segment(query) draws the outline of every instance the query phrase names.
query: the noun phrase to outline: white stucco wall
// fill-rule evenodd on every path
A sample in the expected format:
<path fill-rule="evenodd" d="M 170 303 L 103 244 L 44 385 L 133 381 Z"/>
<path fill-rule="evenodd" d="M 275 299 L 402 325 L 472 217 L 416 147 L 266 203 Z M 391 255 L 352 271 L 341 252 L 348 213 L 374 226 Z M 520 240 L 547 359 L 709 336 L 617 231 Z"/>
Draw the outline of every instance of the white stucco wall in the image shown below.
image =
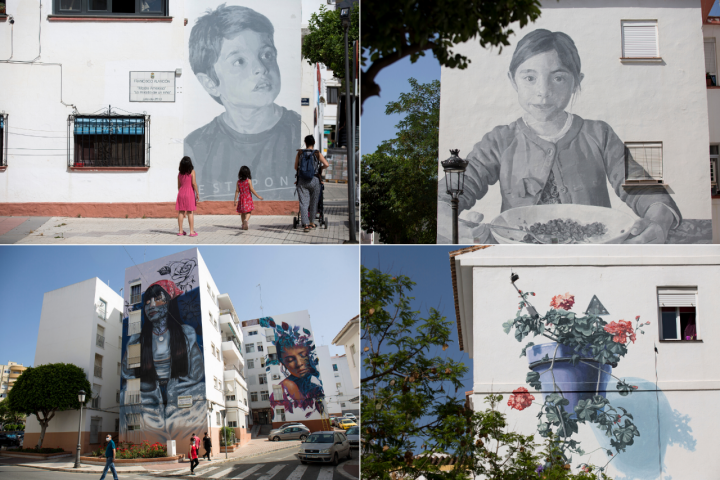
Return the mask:
<path fill-rule="evenodd" d="M 524 385 L 541 404 L 543 395 L 527 386 L 528 358 L 518 356 L 527 342 L 549 343 L 544 337 L 526 338 L 521 342 L 503 332 L 502 323 L 515 317 L 519 298 L 510 281 L 511 270 L 520 276 L 516 284 L 521 290 L 536 293 L 530 300 L 542 316 L 548 311 L 552 296 L 569 293 L 575 296 L 573 311 L 579 314 L 585 311 L 593 295 L 597 296 L 610 314 L 601 318 L 608 322 L 623 319 L 633 321 L 638 314 L 643 322 L 651 322 L 628 348 L 628 353 L 611 373 L 641 388 L 624 399 L 614 393 L 616 381 L 608 382 L 608 399 L 624 406 L 633 414 L 641 435 L 610 464 L 609 475 L 614 478 L 660 479 L 658 463 L 658 440 L 661 444 L 664 478 L 686 478 L 688 465 L 693 465 L 693 479 L 715 479 L 720 462 L 714 454 L 720 419 L 705 412 L 720 399 L 720 371 L 717 367 L 720 357 L 713 345 L 720 332 L 715 318 L 720 302 L 716 292 L 720 286 L 720 249 L 714 246 L 647 248 L 641 250 L 625 247 L 581 247 L 568 254 L 568 248 L 548 246 L 542 249 L 522 247 L 493 247 L 456 257 L 455 265 L 460 271 L 458 288 L 467 293 L 460 299 L 464 347 L 473 360 L 473 403 L 476 409 L 487 408 L 481 399 L 489 392 L 502 393 L 505 399 L 498 408 L 508 415 L 509 425 L 516 431 L 528 434 L 536 432 L 539 406 L 535 404 L 523 411 L 512 410 L 506 403 L 509 393 Z M 660 341 L 657 287 L 684 286 L 697 288 L 697 331 L 700 342 Z M 579 434 L 573 436 L 587 452 L 610 445 L 589 424 L 580 424 Z M 604 452 L 573 458 L 572 466 L 585 462 L 602 465 L 610 459 Z M 660 392 L 655 392 L 655 379 Z"/>
<path fill-rule="evenodd" d="M 522 29 L 514 24 L 510 44 L 499 53 L 499 49 L 482 49 L 476 40 L 454 47 L 454 51 L 468 56 L 473 61 L 466 70 L 442 68 L 439 153 L 440 161 L 449 158 L 449 149 L 458 148 L 462 158 L 469 154 L 476 143 L 496 126 L 510 124 L 524 113 L 508 77 L 509 64 L 518 41 L 531 31 L 540 28 L 565 32 L 574 40 L 580 55 L 584 77 L 579 95 L 566 110 L 588 120 L 601 120 L 609 124 L 622 141 L 663 141 L 664 175 L 669 191 L 685 219 L 711 219 L 708 159 L 708 93 L 705 86 L 702 25 L 699 0 L 659 0 L 650 2 L 638 0 L 600 5 L 590 0 L 571 0 L 562 2 L 543 1 L 542 15 L 538 20 Z M 660 63 L 621 63 L 621 20 L 647 19 L 658 20 Z M 487 223 L 501 212 L 500 187 L 495 183 L 472 210 L 483 214 Z M 449 207 L 439 212 L 438 235 L 451 239 Z M 617 196 L 608 183 L 611 207 L 635 215 Z M 443 169 L 439 164 L 439 197 L 446 197 Z M 461 243 L 473 243 L 472 236 L 461 227 Z"/>
<path fill-rule="evenodd" d="M 99 408 L 93 408 L 90 403 L 83 408 L 82 431 L 90 431 L 91 417 L 102 417 L 101 431 L 114 431 L 118 412 L 116 395 L 121 379 L 117 373 L 117 364 L 120 360 L 120 350 L 116 341 L 121 332 L 120 316 L 123 306 L 123 298 L 96 277 L 78 283 L 44 293 L 34 366 L 53 363 L 71 363 L 83 369 L 91 385 L 101 385 Z M 47 428 L 47 432 L 73 432 L 78 430 L 78 410 L 57 412 Z M 40 426 L 33 414 L 27 418 L 26 433 L 40 433 Z M 96 353 L 103 356 L 102 378 L 94 377 L 94 362 Z M 101 320 L 95 310 L 100 298 L 107 302 L 107 320 Z M 97 325 L 105 327 L 105 341 L 103 347 L 96 345 Z"/>

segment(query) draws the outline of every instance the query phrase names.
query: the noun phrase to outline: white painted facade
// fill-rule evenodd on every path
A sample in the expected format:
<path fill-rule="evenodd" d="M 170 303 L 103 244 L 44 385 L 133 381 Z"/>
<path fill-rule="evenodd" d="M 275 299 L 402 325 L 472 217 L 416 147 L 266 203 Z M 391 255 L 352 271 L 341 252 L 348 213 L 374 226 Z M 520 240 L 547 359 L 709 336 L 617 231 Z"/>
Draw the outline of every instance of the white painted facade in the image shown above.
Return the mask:
<path fill-rule="evenodd" d="M 354 388 L 359 388 L 360 384 L 359 374 L 360 370 L 360 358 L 359 354 L 360 342 L 360 325 L 359 316 L 356 316 L 345 325 L 332 341 L 333 345 L 341 345 L 344 347 L 349 370 L 352 380 L 352 384 Z"/>
<path fill-rule="evenodd" d="M 708 164 L 708 144 L 719 141 L 720 124 L 716 121 L 719 91 L 706 90 L 703 51 L 703 36 L 714 35 L 715 27 L 702 29 L 701 0 L 634 0 L 599 4 L 590 0 L 573 0 L 561 2 L 543 1 L 541 18 L 522 28 L 513 24 L 514 35 L 509 38 L 511 45 L 501 50 L 481 47 L 476 39 L 453 47 L 454 51 L 473 59 L 466 70 L 442 68 L 439 152 L 440 161 L 449 158 L 449 149 L 460 149 L 460 157 L 465 158 L 484 135 L 498 126 L 512 123 L 524 114 L 508 75 L 510 60 L 519 40 L 537 28 L 564 32 L 572 38 L 579 52 L 584 76 L 581 89 L 565 110 L 587 120 L 600 120 L 608 124 L 623 142 L 642 142 L 661 141 L 663 146 L 663 178 L 684 219 L 711 220 L 710 182 Z M 622 60 L 622 24 L 623 20 L 651 20 L 657 22 L 659 59 L 652 61 Z M 484 215 L 484 222 L 489 222 L 500 214 L 502 198 L 498 182 L 489 187 L 488 193 L 469 210 L 461 212 L 460 219 L 468 219 L 471 212 Z M 448 243 L 451 236 L 451 215 L 448 202 L 439 202 L 438 243 Z M 611 208 L 636 216 L 607 182 Z M 473 233 L 461 223 L 459 243 L 474 243 Z M 447 199 L 443 168 L 439 165 L 439 200 Z"/>
<path fill-rule="evenodd" d="M 576 301 L 572 311 L 581 316 L 595 294 L 609 313 L 600 317 L 607 322 L 640 317 L 640 322 L 650 322 L 632 343 L 628 340 L 628 352 L 611 372 L 639 388 L 626 398 L 616 394 L 615 379 L 607 383 L 607 398 L 614 406 L 621 405 L 634 415 L 634 422 L 640 432 L 634 443 L 610 462 L 607 473 L 613 478 L 686 478 L 692 464 L 692 479 L 716 479 L 720 462 L 715 454 L 716 436 L 720 423 L 718 416 L 707 414 L 707 407 L 720 401 L 720 357 L 713 345 L 720 332 L 715 316 L 720 306 L 720 250 L 715 246 L 658 246 L 650 247 L 590 246 L 571 249 L 549 245 L 541 249 L 531 246 L 494 246 L 453 257 L 457 281 L 456 298 L 461 349 L 467 352 L 473 363 L 473 387 L 469 399 L 476 410 L 485 410 L 484 396 L 491 392 L 504 394 L 505 399 L 499 406 L 514 431 L 525 434 L 536 434 L 542 394 L 527 385 L 528 358 L 518 356 L 528 340 L 538 344 L 550 341 L 542 337 L 529 337 L 518 342 L 512 332 L 507 336 L 503 331 L 503 323 L 514 318 L 521 300 L 510 281 L 511 271 L 519 275 L 516 285 L 522 291 L 536 293 L 528 299 L 542 316 L 548 311 L 553 295 L 571 293 Z M 697 341 L 661 340 L 661 315 L 659 289 L 668 287 L 695 289 Z M 579 433 L 573 436 L 586 452 L 611 447 L 604 435 L 588 424 L 579 424 Z M 512 409 L 506 404 L 509 394 L 523 385 L 535 396 L 535 403 L 523 411 Z M 610 459 L 602 450 L 582 456 L 573 455 L 572 467 L 584 462 L 602 466 Z"/>
<path fill-rule="evenodd" d="M 97 277 L 49 292 L 44 293 L 34 366 L 55 363 L 67 363 L 76 365 L 84 370 L 94 391 L 86 393 L 94 399 L 83 409 L 82 430 L 86 436 L 91 430 L 91 423 L 99 424 L 97 432 L 117 432 L 120 376 L 118 371 L 121 358 L 119 341 L 122 331 L 123 298 Z M 69 434 L 78 431 L 78 410 L 57 412 L 47 427 L 45 441 L 53 441 L 52 433 Z M 26 434 L 39 434 L 41 429 L 36 417 L 31 415 L 27 417 Z M 90 447 L 97 449 L 104 440 L 97 435 L 90 435 Z M 105 308 L 99 307 L 105 301 Z M 60 442 L 64 437 L 57 437 Z"/>
<path fill-rule="evenodd" d="M 3 86 L 0 96 L 0 111 L 8 115 L 8 145 L 7 170 L 0 173 L 0 203 L 67 202 L 71 203 L 174 202 L 176 198 L 178 164 L 183 155 L 183 140 L 186 135 L 223 111 L 220 105 L 207 106 L 207 96 L 187 63 L 187 39 L 193 24 L 184 25 L 188 18 L 198 13 L 195 6 L 183 0 L 167 0 L 170 21 L 80 21 L 47 21 L 52 12 L 52 1 L 8 0 L 6 10 L 15 22 L 0 22 L 0 59 L 19 63 L 0 63 L 0 76 Z M 79 171 L 68 168 L 68 144 L 72 153 L 72 138 L 68 140 L 68 116 L 76 112 L 88 114 L 107 110 L 109 105 L 118 114 L 136 113 L 150 115 L 149 142 L 149 169 L 145 171 Z M 300 58 L 299 41 L 292 38 L 293 49 L 279 50 L 279 61 L 297 65 L 282 79 L 284 88 L 277 100 L 278 105 L 303 113 L 303 137 L 306 123 L 314 134 L 312 114 L 317 102 L 317 95 L 309 95 L 311 106 L 301 108 L 298 94 L 302 90 L 302 96 L 316 88 L 316 76 L 305 72 L 314 68 Z M 130 71 L 175 72 L 175 102 L 129 102 L 129 75 Z M 301 15 L 305 22 L 323 1 L 295 0 L 287 17 L 299 25 Z"/>

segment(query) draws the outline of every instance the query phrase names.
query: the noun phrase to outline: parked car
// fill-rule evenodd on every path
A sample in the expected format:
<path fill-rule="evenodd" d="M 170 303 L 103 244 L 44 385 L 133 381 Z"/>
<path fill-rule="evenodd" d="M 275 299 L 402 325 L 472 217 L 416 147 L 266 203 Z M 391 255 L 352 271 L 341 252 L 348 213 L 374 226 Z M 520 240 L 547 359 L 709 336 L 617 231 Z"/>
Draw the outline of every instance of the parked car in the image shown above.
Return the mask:
<path fill-rule="evenodd" d="M 336 425 L 337 417 L 333 416 L 330 416 L 329 419 L 331 426 L 335 426 Z"/>
<path fill-rule="evenodd" d="M 7 447 L 12 447 L 19 446 L 20 444 L 19 440 L 16 435 L 4 434 L 0 434 L 0 447 L 4 446 Z"/>
<path fill-rule="evenodd" d="M 355 415 L 351 413 L 345 413 L 343 416 L 343 418 L 349 418 L 354 421 L 357 421 L 357 419 Z"/>
<path fill-rule="evenodd" d="M 349 419 L 341 419 L 338 423 L 338 427 L 344 429 L 342 430 L 347 430 L 352 427 L 357 425 L 355 422 Z"/>
<path fill-rule="evenodd" d="M 303 441 L 307 438 L 310 433 L 309 429 L 303 425 L 295 426 L 291 426 L 279 429 L 272 430 L 268 435 L 268 439 L 272 441 L 289 440 L 299 440 Z"/>
<path fill-rule="evenodd" d="M 291 423 L 286 423 L 277 428 L 278 429 L 284 429 L 290 426 L 294 426 L 305 427 L 305 425 L 299 422 L 289 422 Z"/>
<path fill-rule="evenodd" d="M 350 443 L 351 447 L 359 447 L 360 442 L 359 437 L 359 427 L 357 426 L 352 426 L 354 427 L 350 427 L 346 432 L 346 435 Z"/>
<path fill-rule="evenodd" d="M 301 444 L 298 457 L 303 465 L 309 462 L 331 462 L 336 466 L 339 462 L 339 458 L 351 458 L 351 454 L 350 443 L 344 432 L 323 431 L 312 433 L 303 444 Z"/>

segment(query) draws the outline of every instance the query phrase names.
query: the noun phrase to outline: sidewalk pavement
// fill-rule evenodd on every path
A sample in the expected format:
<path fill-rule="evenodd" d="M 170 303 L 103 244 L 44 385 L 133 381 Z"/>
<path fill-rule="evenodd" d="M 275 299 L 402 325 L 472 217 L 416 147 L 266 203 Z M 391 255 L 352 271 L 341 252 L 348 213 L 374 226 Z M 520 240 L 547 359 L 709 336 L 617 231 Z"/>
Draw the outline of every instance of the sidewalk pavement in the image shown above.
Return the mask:
<path fill-rule="evenodd" d="M 21 224 L 0 237 L 0 243 L 65 245 L 70 244 L 284 244 L 341 244 L 349 238 L 349 224 L 346 204 L 325 204 L 325 217 L 328 229 L 318 227 L 308 232 L 293 228 L 293 216 L 252 216 L 249 230 L 243 230 L 240 215 L 212 215 L 195 217 L 196 237 L 178 236 L 177 218 L 162 218 L 142 219 L 53 217 L 31 230 Z M 0 217 L 1 222 L 16 217 Z M 26 223 L 40 217 L 29 217 Z M 183 228 L 188 232 L 187 220 Z M 25 229 L 24 235 L 17 231 Z"/>
<path fill-rule="evenodd" d="M 261 439 L 254 439 L 234 452 L 228 452 L 227 460 L 224 453 L 214 456 L 212 461 L 201 460 L 200 465 L 194 470 L 198 472 L 225 463 L 266 454 L 270 452 L 289 449 L 298 449 L 301 441 L 291 441 L 271 442 L 265 438 Z M 25 463 L 15 463 L 16 466 L 37 468 L 47 470 L 81 473 L 90 473 L 100 475 L 104 467 L 104 463 L 95 465 L 82 464 L 78 469 L 73 468 L 74 464 L 74 457 L 63 457 L 51 460 L 25 461 Z M 137 473 L 145 473 L 162 474 L 166 476 L 186 475 L 190 470 L 190 464 L 187 459 L 180 463 L 157 464 L 142 466 L 122 466 L 122 464 L 114 464 L 118 474 Z M 0 457 L 4 459 L 9 457 Z"/>

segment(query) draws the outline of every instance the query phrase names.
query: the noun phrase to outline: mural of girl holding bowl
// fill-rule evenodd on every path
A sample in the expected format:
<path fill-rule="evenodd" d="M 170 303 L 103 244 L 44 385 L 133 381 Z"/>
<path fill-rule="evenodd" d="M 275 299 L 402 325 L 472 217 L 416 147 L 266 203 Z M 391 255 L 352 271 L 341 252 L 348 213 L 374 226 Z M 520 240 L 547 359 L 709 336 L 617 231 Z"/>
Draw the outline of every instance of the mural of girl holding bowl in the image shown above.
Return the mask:
<path fill-rule="evenodd" d="M 324 408 L 322 402 L 324 391 L 317 366 L 319 361 L 316 353 L 311 331 L 298 325 L 292 327 L 283 321 L 279 326 L 271 317 L 264 317 L 259 320 L 261 326 L 275 330 L 275 338 L 272 342 L 276 349 L 277 357 L 268 357 L 266 361 L 266 370 L 270 371 L 270 365 L 281 365 L 282 373 L 286 376 L 280 383 L 282 390 L 282 398 L 276 398 L 274 393 L 269 396 L 271 408 L 284 407 L 285 411 L 292 413 L 295 408 L 303 410 L 311 410 L 305 415 L 307 419 L 316 411 L 322 415 Z"/>
<path fill-rule="evenodd" d="M 140 367 L 128 368 L 127 356 L 123 360 L 122 376 L 125 381 L 121 401 L 125 415 L 121 415 L 121 429 L 125 429 L 126 415 L 130 413 L 142 414 L 144 440 L 159 441 L 189 436 L 204 419 L 204 404 L 203 400 L 205 391 L 203 356 L 197 340 L 198 335 L 195 328 L 183 321 L 178 299 L 185 293 L 172 280 L 159 280 L 148 287 L 143 296 L 141 333 L 130 336 L 127 346 L 140 344 Z M 140 404 L 126 405 L 127 382 L 131 379 L 140 379 Z M 178 397 L 192 397 L 192 405 L 184 408 L 178 405 Z"/>
<path fill-rule="evenodd" d="M 669 232 L 681 223 L 682 217 L 676 204 L 662 185 L 645 185 L 629 186 L 625 184 L 626 171 L 645 171 L 626 150 L 625 144 L 607 123 L 597 120 L 587 120 L 565 110 L 579 91 L 583 77 L 579 53 L 571 37 L 564 33 L 538 29 L 529 33 L 518 42 L 509 67 L 508 77 L 524 112 L 522 116 L 508 125 L 497 126 L 477 143 L 466 158 L 469 162 L 466 172 L 464 195 L 460 196 L 459 211 L 468 210 L 488 192 L 489 186 L 499 182 L 502 198 L 502 212 L 520 207 L 531 207 L 542 205 L 572 204 L 611 208 L 610 198 L 607 186 L 608 180 L 617 195 L 639 216 L 625 236 L 625 243 L 665 243 Z M 490 239 L 490 229 L 481 223 L 484 217 L 476 212 L 468 212 L 467 217 L 474 226 L 473 237 Z M 584 223 L 595 222 L 596 218 L 584 218 Z M 441 202 L 446 201 L 440 189 Z"/>

